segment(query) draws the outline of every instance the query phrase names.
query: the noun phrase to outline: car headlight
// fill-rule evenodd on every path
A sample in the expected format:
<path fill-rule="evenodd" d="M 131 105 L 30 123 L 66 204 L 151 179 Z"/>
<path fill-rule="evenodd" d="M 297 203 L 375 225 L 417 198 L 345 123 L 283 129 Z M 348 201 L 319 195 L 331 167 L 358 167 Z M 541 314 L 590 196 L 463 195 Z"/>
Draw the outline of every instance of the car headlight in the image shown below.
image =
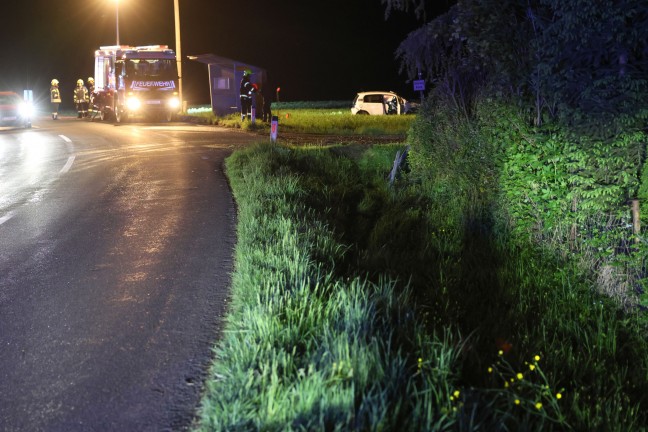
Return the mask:
<path fill-rule="evenodd" d="M 129 97 L 127 100 L 126 105 L 129 110 L 134 111 L 138 110 L 141 106 L 141 101 L 136 97 Z"/>
<path fill-rule="evenodd" d="M 180 107 L 180 102 L 179 98 L 175 97 L 173 97 L 168 100 L 168 106 L 171 108 L 176 109 Z"/>
<path fill-rule="evenodd" d="M 34 110 L 32 103 L 28 102 L 24 102 L 19 105 L 19 112 L 22 118 L 31 118 L 32 115 Z"/>

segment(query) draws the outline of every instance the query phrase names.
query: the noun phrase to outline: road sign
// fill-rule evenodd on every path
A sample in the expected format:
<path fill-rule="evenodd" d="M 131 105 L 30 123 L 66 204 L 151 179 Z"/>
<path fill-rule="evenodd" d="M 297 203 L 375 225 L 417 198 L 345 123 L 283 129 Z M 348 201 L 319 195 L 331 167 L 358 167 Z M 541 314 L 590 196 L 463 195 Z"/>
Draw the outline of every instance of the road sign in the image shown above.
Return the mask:
<path fill-rule="evenodd" d="M 414 80 L 413 83 L 414 87 L 414 91 L 424 91 L 425 89 L 425 81 L 423 80 Z"/>

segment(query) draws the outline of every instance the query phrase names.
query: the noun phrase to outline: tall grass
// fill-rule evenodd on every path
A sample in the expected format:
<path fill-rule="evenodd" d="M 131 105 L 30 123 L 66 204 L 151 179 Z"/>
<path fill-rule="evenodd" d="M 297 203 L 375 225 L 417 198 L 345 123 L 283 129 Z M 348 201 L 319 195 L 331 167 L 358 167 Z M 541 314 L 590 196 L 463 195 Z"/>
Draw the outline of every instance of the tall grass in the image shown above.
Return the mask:
<path fill-rule="evenodd" d="M 610 300 L 595 293 L 587 273 L 556 255 L 508 236 L 505 226 L 497 224 L 480 183 L 453 179 L 447 173 L 431 182 L 407 173 L 390 189 L 385 179 L 399 145 L 363 147 L 293 148 L 266 145 L 233 154 L 226 165 L 239 208 L 239 226 L 232 306 L 224 339 L 220 342 L 202 406 L 199 430 L 495 430 L 538 431 L 553 430 L 614 431 L 645 430 L 648 425 L 648 346 L 638 320 L 620 314 Z M 472 177 L 479 174 L 466 169 L 461 175 Z"/>
<path fill-rule="evenodd" d="M 360 275 L 339 274 L 335 263 L 343 258 L 348 246 L 340 243 L 321 216 L 320 208 L 308 207 L 301 176 L 289 169 L 293 163 L 308 164 L 304 159 L 298 162 L 290 149 L 261 146 L 234 154 L 227 162 L 227 170 L 239 207 L 238 243 L 236 249 L 236 271 L 233 277 L 233 302 L 224 336 L 216 350 L 217 358 L 212 368 L 201 410 L 200 430 L 383 430 L 445 428 L 452 424 L 451 408 L 452 374 L 459 348 L 450 332 L 441 333 L 439 337 L 428 336 L 414 311 L 406 285 L 386 278 L 371 282 Z M 329 257 L 319 263 L 313 256 Z"/>

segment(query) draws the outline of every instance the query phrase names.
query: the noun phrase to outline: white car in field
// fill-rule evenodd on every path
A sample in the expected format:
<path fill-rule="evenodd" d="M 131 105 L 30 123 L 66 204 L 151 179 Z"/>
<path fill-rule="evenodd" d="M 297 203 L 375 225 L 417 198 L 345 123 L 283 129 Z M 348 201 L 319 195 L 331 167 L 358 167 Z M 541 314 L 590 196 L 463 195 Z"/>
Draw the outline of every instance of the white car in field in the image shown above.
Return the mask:
<path fill-rule="evenodd" d="M 397 115 L 410 113 L 412 108 L 411 104 L 405 99 L 393 92 L 389 91 L 371 91 L 369 92 L 358 92 L 355 98 L 351 110 L 352 114 L 363 115 Z"/>

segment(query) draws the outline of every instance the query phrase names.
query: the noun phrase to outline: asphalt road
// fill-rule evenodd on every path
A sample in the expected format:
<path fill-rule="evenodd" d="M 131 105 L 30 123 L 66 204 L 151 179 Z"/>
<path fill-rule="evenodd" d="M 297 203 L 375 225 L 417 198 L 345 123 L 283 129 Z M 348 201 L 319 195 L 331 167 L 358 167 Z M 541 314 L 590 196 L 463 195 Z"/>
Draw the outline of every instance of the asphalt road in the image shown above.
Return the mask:
<path fill-rule="evenodd" d="M 115 125 L 69 118 L 53 121 L 43 117 L 29 130 L 0 130 L 0 431 L 147 431 L 186 430 L 191 423 L 199 400 L 202 381 L 226 310 L 235 238 L 235 206 L 223 170 L 223 159 L 236 148 L 260 139 L 238 131 L 175 123 L 166 125 L 136 124 Z"/>

